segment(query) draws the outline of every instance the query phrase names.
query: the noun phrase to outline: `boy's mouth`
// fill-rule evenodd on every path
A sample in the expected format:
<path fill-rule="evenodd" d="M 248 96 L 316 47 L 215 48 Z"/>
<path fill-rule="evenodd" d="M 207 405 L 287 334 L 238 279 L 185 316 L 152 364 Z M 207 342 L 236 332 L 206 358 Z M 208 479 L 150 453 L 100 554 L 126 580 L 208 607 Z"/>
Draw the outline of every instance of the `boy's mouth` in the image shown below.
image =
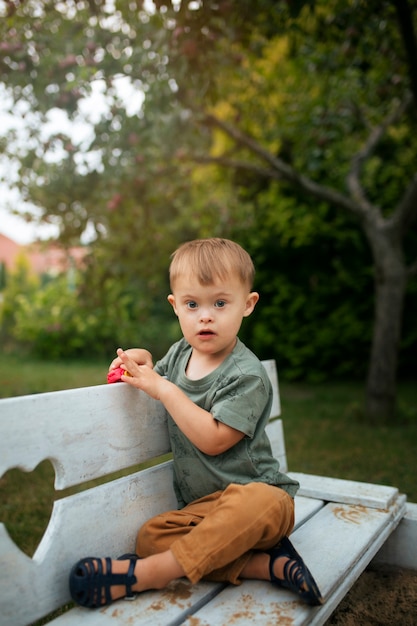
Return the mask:
<path fill-rule="evenodd" d="M 201 336 L 209 336 L 214 335 L 214 332 L 210 330 L 203 330 L 198 333 Z"/>

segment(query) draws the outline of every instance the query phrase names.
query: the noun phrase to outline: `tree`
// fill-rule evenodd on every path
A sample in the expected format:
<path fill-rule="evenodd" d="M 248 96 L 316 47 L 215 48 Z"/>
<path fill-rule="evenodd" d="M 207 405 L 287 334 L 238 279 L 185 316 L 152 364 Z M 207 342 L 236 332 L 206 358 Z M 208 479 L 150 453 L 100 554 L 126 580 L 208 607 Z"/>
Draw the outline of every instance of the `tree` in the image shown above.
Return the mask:
<path fill-rule="evenodd" d="M 335 55 L 354 47 L 350 63 L 336 63 L 337 72 L 352 70 L 356 62 L 359 68 L 358 78 L 349 82 L 356 87 L 358 102 L 347 102 L 348 114 L 357 124 L 350 129 L 357 134 L 357 142 L 348 160 L 345 154 L 347 189 L 324 184 L 301 170 L 299 157 L 293 160 L 273 153 L 259 133 L 245 131 L 244 124 L 237 125 L 226 116 L 220 116 L 209 112 L 204 119 L 205 123 L 223 132 L 232 142 L 221 155 L 203 156 L 198 160 L 255 173 L 271 179 L 289 182 L 292 187 L 354 216 L 365 234 L 372 252 L 375 271 L 375 321 L 367 385 L 367 413 L 372 418 L 391 418 L 395 411 L 397 359 L 405 294 L 408 280 L 417 273 L 417 259 L 407 262 L 406 237 L 417 215 L 417 174 L 415 170 L 415 143 L 412 148 L 414 163 L 410 160 L 405 164 L 409 177 L 408 183 L 401 178 L 401 184 L 406 183 L 391 206 L 377 196 L 374 189 L 367 187 L 372 159 L 379 158 L 384 166 L 389 165 L 389 157 L 382 162 L 383 142 L 390 139 L 389 134 L 402 133 L 407 127 L 415 129 L 417 51 L 414 27 L 415 14 L 406 0 L 392 3 L 369 3 L 353 2 L 343 9 L 341 4 L 333 2 L 329 10 L 321 9 L 321 16 L 318 2 L 313 32 L 318 41 L 319 30 L 323 34 L 326 27 L 336 26 L 326 42 L 337 46 Z M 372 44 L 394 64 L 393 70 L 399 74 L 389 75 L 384 83 L 377 61 L 373 67 L 382 96 L 376 103 L 358 88 L 358 79 L 367 89 L 375 82 L 367 77 L 373 60 L 365 58 L 366 48 L 371 49 Z M 299 14 L 295 23 L 303 29 L 303 46 L 312 39 L 308 18 Z M 334 59 L 330 59 L 330 69 L 322 62 L 319 68 L 335 71 Z M 320 44 L 311 52 L 310 61 L 320 52 Z M 232 109 L 232 115 L 242 114 L 243 106 Z M 303 49 L 294 39 L 292 43 L 298 53 Z M 396 146 L 396 153 L 404 147 L 402 142 Z M 372 110 L 375 121 L 367 119 Z M 294 151 L 297 141 L 292 137 Z M 384 37 L 378 34 L 378 29 L 384 32 Z M 250 154 L 249 160 L 241 157 Z"/>
<path fill-rule="evenodd" d="M 27 2 L 7 2 L 8 14 L 2 25 L 0 78 L 12 93 L 14 111 L 36 111 L 28 143 L 20 155 L 21 190 L 43 210 L 44 218 L 58 220 L 64 241 L 79 236 L 89 223 L 95 230 L 100 259 L 111 249 L 113 262 L 103 270 L 119 276 L 133 265 L 150 278 L 154 269 L 148 262 L 156 245 L 162 253 L 153 259 L 163 265 L 175 239 L 207 232 L 228 233 L 239 220 L 240 210 L 232 200 L 238 171 L 261 181 L 274 181 L 274 192 L 313 199 L 353 217 L 369 243 L 375 270 L 375 321 L 367 387 L 367 413 L 374 418 L 392 417 L 395 406 L 396 370 L 404 296 L 409 278 L 417 273 L 417 263 L 409 242 L 417 211 L 416 142 L 416 84 L 415 3 L 410 0 L 385 1 L 277 2 L 270 0 L 176 2 L 164 1 L 151 3 L 91 1 L 69 3 Z M 75 145 L 63 132 L 45 140 L 38 131 L 50 108 L 62 107 L 72 119 L 80 115 L 82 99 L 98 81 L 104 86 L 109 108 L 94 125 L 94 136 L 87 148 Z M 130 116 L 116 86 L 121 76 L 145 98 L 138 116 Z M 228 203 L 195 192 L 196 187 L 206 190 L 200 169 L 209 165 Z M 207 221 L 202 229 L 193 212 L 196 205 Z M 62 155 L 51 164 L 51 153 Z M 76 201 L 67 201 L 76 192 Z"/>

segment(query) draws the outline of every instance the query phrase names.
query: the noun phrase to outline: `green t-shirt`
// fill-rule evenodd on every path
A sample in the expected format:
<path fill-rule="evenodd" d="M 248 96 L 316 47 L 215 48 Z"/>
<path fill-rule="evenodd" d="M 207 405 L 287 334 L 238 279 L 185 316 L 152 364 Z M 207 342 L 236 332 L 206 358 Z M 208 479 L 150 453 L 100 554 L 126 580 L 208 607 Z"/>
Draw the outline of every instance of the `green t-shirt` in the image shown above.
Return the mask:
<path fill-rule="evenodd" d="M 184 338 L 171 347 L 166 356 L 155 364 L 155 370 L 175 384 L 195 403 L 212 414 L 213 418 L 244 433 L 245 437 L 230 449 L 216 456 L 207 455 L 195 447 L 178 427 L 168 414 L 168 426 L 174 462 L 174 488 L 180 507 L 216 491 L 223 490 L 231 483 L 244 484 L 251 482 L 262 482 L 281 487 L 293 497 L 298 489 L 298 483 L 279 471 L 279 463 L 272 455 L 270 443 L 264 429 L 269 420 L 272 400 L 272 388 L 267 374 L 258 358 L 239 340 L 231 354 L 213 372 L 199 380 L 190 380 L 185 373 L 192 349 Z"/>

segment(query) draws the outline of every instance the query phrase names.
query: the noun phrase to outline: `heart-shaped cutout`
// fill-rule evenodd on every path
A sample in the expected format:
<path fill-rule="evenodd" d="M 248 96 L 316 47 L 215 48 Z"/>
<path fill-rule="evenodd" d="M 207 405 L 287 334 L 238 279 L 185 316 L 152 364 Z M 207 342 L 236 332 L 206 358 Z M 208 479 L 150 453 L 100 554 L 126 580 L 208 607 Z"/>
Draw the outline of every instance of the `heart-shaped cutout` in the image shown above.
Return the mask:
<path fill-rule="evenodd" d="M 50 519 L 56 493 L 54 487 L 55 473 L 52 464 L 48 461 L 43 461 L 31 472 L 24 472 L 19 469 L 12 469 L 6 472 L 0 480 L 0 520 L 6 525 L 9 535 L 19 548 L 28 556 L 32 557 L 44 534 Z"/>

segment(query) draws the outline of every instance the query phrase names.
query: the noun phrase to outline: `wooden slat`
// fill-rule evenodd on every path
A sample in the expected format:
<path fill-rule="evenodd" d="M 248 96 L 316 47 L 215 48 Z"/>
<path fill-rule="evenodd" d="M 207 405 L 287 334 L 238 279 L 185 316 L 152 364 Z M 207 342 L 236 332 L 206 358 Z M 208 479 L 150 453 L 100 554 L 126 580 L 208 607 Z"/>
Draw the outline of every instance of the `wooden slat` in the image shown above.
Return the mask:
<path fill-rule="evenodd" d="M 166 416 L 162 405 L 140 391 L 122 383 L 110 385 L 104 385 L 0 400 L 0 476 L 14 466 L 31 472 L 42 460 L 51 459 L 56 473 L 56 488 L 61 489 L 126 468 L 164 453 L 170 450 L 165 420 Z"/>
<path fill-rule="evenodd" d="M 78 607 L 54 620 L 53 626 L 124 626 L 128 625 L 141 626 L 176 626 L 183 623 L 189 614 L 195 612 L 200 606 L 204 606 L 218 593 L 224 588 L 224 584 L 218 583 L 200 582 L 194 585 L 185 579 L 172 582 L 166 589 L 159 592 L 152 591 L 139 594 L 134 601 L 120 601 L 98 611 L 94 611 Z"/>
<path fill-rule="evenodd" d="M 274 626 L 285 625 L 298 626 L 307 622 L 311 611 L 308 606 L 298 602 L 294 594 L 280 589 L 268 582 L 248 580 L 241 586 L 229 586 L 212 600 L 209 605 L 203 607 L 184 622 L 184 626 L 248 626 L 252 624 L 259 626 Z"/>
<path fill-rule="evenodd" d="M 271 444 L 272 452 L 275 458 L 279 461 L 280 465 L 280 471 L 284 473 L 288 471 L 284 437 L 282 421 L 281 419 L 279 419 L 270 422 L 265 429 Z"/>
<path fill-rule="evenodd" d="M 320 476 L 311 475 L 302 473 L 290 472 L 289 475 L 299 481 L 300 487 L 298 494 L 309 497 L 322 499 L 327 501 L 351 504 L 361 504 L 367 507 L 386 509 L 393 503 L 398 496 L 398 489 L 394 487 Z"/>
<path fill-rule="evenodd" d="M 228 587 L 192 617 L 185 621 L 186 626 L 205 626 L 233 624 L 235 626 L 245 626 L 253 621 L 259 626 L 273 626 L 282 623 L 300 626 L 320 626 L 325 622 L 354 582 L 372 558 L 375 552 L 399 522 L 404 505 L 404 501 L 398 506 L 394 505 L 390 511 L 368 509 L 360 505 L 328 504 L 293 533 L 291 539 L 313 573 L 327 602 L 321 607 L 309 607 L 291 593 L 273 586 L 269 582 L 247 581 L 241 587 Z"/>
<path fill-rule="evenodd" d="M 295 499 L 295 520 L 294 529 L 298 528 L 321 509 L 325 504 L 323 500 L 313 498 L 309 498 L 301 496 L 296 495 L 294 501 Z"/>
<path fill-rule="evenodd" d="M 270 418 L 273 419 L 281 415 L 281 410 L 280 397 L 279 390 L 278 375 L 275 360 L 263 360 L 262 363 L 267 373 L 272 385 L 273 393 L 273 401 L 271 409 L 271 413 Z"/>

